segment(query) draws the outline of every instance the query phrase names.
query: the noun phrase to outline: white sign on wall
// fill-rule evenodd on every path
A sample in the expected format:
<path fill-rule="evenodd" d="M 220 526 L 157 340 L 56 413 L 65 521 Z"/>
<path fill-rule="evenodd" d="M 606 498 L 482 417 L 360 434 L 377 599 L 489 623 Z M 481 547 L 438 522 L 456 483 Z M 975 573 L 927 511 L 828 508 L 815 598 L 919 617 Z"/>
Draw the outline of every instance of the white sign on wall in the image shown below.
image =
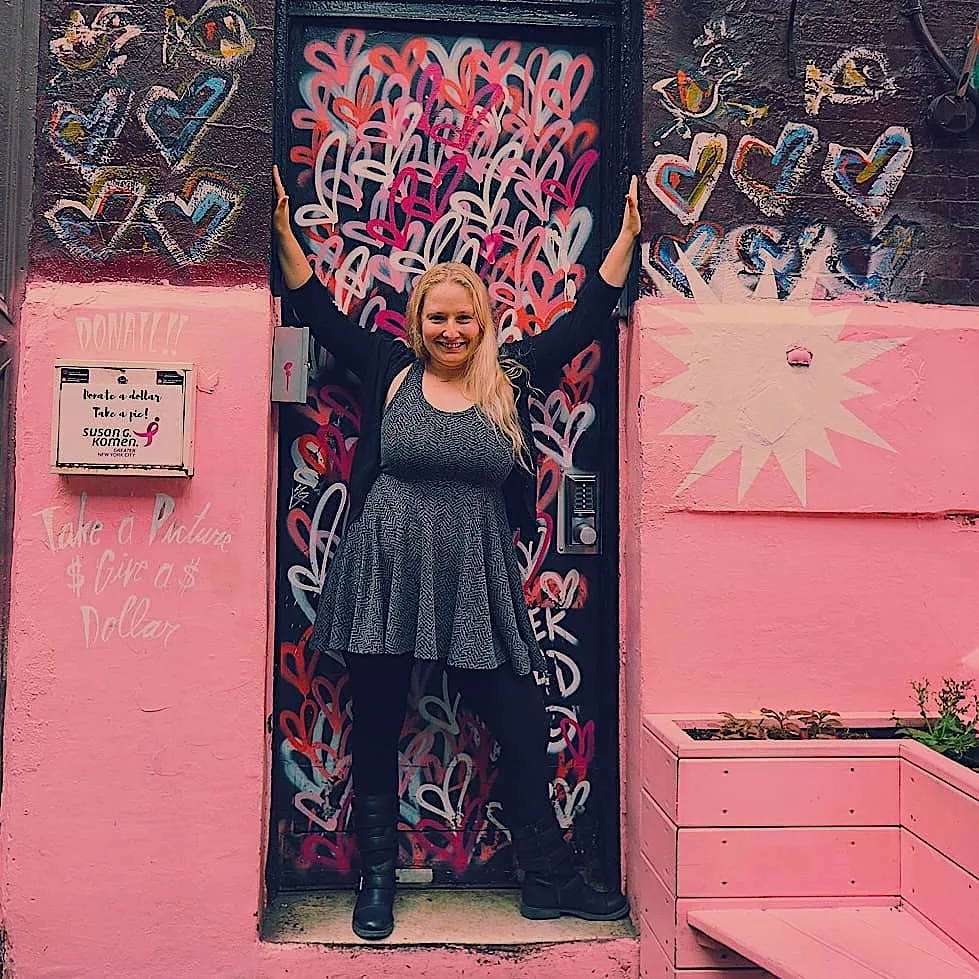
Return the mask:
<path fill-rule="evenodd" d="M 103 362 L 58 361 L 55 366 L 51 469 L 62 474 L 157 475 L 193 476 L 194 369 L 192 365 L 107 364 Z"/>

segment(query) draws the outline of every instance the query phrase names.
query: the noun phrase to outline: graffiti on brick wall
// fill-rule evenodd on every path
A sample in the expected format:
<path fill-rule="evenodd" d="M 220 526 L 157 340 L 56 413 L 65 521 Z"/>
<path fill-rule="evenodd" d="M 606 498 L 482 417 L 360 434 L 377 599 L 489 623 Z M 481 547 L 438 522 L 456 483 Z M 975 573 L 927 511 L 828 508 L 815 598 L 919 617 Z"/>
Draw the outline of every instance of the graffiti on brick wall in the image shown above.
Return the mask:
<path fill-rule="evenodd" d="M 54 151 L 77 175 L 83 186 L 61 185 L 62 194 L 43 213 L 52 236 L 71 257 L 100 264 L 121 256 L 155 254 L 180 267 L 202 263 L 230 238 L 246 189 L 221 170 L 200 165 L 199 152 L 213 126 L 233 101 L 239 81 L 235 70 L 255 51 L 254 20 L 245 5 L 223 0 L 207 0 L 188 17 L 168 8 L 160 11 L 161 23 L 135 22 L 127 5 L 104 5 L 87 19 L 84 10 L 70 9 L 64 23 L 55 28 L 48 48 L 58 68 L 47 88 L 54 97 L 45 122 L 46 137 Z M 151 65 L 161 65 L 174 78 L 141 85 Z"/>
<path fill-rule="evenodd" d="M 812 252 L 825 245 L 826 263 L 818 286 L 830 296 L 853 290 L 871 298 L 889 297 L 923 231 L 915 219 L 892 211 L 896 195 L 913 159 L 912 137 L 906 126 L 877 124 L 867 140 L 868 121 L 861 123 L 862 139 L 839 139 L 839 120 L 827 118 L 831 110 L 879 102 L 898 90 L 886 55 L 855 45 L 820 63 L 809 61 L 803 79 L 789 81 L 795 99 L 813 121 L 788 120 L 771 136 L 771 126 L 761 122 L 752 132 L 737 131 L 768 117 L 771 108 L 756 100 L 757 113 L 745 115 L 724 110 L 732 86 L 739 85 L 743 105 L 749 62 L 738 50 L 743 46 L 725 17 L 713 17 L 692 44 L 705 58 L 696 79 L 683 68 L 674 79 L 653 84 L 658 106 L 672 121 L 651 130 L 649 144 L 654 152 L 644 175 L 653 199 L 667 214 L 666 228 L 643 247 L 646 285 L 661 283 L 690 297 L 694 292 L 683 267 L 690 266 L 707 283 L 720 271 L 731 272 L 741 283 L 753 285 L 768 271 L 779 296 L 785 298 L 805 271 Z M 743 214 L 740 221 L 730 219 L 732 201 Z M 704 75 L 704 65 L 727 69 Z M 820 130 L 832 126 L 834 138 L 824 137 Z M 674 231 L 667 226 L 674 219 L 684 230 Z M 722 222 L 711 216 L 724 211 Z M 663 146 L 669 136 L 675 146 Z"/>
<path fill-rule="evenodd" d="M 872 298 L 887 298 L 895 280 L 906 267 L 922 228 L 917 222 L 895 215 L 875 234 L 861 225 L 830 227 L 825 222 L 803 215 L 783 227 L 762 223 L 738 226 L 728 231 L 716 223 L 698 222 L 684 235 L 663 234 L 642 246 L 643 266 L 653 284 L 666 283 L 669 289 L 692 297 L 692 290 L 682 267 L 689 265 L 708 283 L 718 271 L 732 271 L 741 282 L 754 285 L 765 272 L 771 272 L 780 299 L 786 297 L 806 269 L 811 255 L 819 244 L 826 244 L 826 275 L 820 279 L 821 288 L 827 297 L 849 291 L 861 292 Z"/>
<path fill-rule="evenodd" d="M 821 173 L 822 180 L 846 206 L 871 225 L 884 214 L 910 164 L 913 151 L 909 130 L 894 125 L 883 132 L 869 150 L 829 143 Z M 731 162 L 730 173 L 734 185 L 767 216 L 781 215 L 809 174 L 820 138 L 816 128 L 804 124 L 787 123 L 776 147 L 751 136 L 743 137 Z M 723 133 L 697 133 L 686 157 L 663 152 L 656 156 L 646 173 L 646 182 L 653 194 L 684 225 L 693 225 L 703 213 L 721 177 L 728 151 L 728 137 Z M 761 157 L 770 172 L 767 180 L 756 174 L 755 158 Z"/>
<path fill-rule="evenodd" d="M 762 102 L 742 99 L 736 94 L 748 62 L 736 55 L 733 45 L 735 38 L 724 17 L 707 21 L 702 34 L 693 41 L 694 52 L 701 52 L 700 57 L 677 68 L 675 73 L 654 83 L 653 88 L 661 107 L 672 119 L 653 134 L 653 141 L 656 146 L 674 134 L 685 139 L 692 139 L 692 126 L 712 123 L 724 116 L 734 117 L 747 127 L 767 114 L 768 106 Z"/>
<path fill-rule="evenodd" d="M 844 52 L 831 67 L 822 72 L 812 60 L 807 64 L 805 74 L 805 106 L 807 114 L 815 116 L 819 114 L 824 101 L 834 104 L 853 105 L 875 101 L 896 91 L 896 85 L 891 73 L 886 55 L 864 48 L 854 48 Z"/>

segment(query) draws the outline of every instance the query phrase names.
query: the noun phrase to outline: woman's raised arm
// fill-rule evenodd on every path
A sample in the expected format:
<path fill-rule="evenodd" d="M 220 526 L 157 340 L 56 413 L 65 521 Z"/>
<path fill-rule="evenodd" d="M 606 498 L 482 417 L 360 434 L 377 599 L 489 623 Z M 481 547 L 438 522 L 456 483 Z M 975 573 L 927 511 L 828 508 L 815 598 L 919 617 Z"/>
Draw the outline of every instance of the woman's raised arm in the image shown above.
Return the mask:
<path fill-rule="evenodd" d="M 520 355 L 534 371 L 549 374 L 558 369 L 595 339 L 601 323 L 609 318 L 628 275 L 636 243 L 641 230 L 641 220 L 638 207 L 638 177 L 632 176 L 626 196 L 621 226 L 618 236 L 606 255 L 597 273 L 590 276 L 576 299 L 575 305 L 550 328 L 544 332 L 524 339 L 514 345 L 520 350 Z"/>
<path fill-rule="evenodd" d="M 285 191 L 277 166 L 273 166 L 273 180 L 276 197 L 276 204 L 273 216 L 273 227 L 279 261 L 283 276 L 284 283 L 289 290 L 299 289 L 313 274 L 311 268 L 291 226 L 289 198 Z"/>
<path fill-rule="evenodd" d="M 273 178 L 276 195 L 276 204 L 273 216 L 273 229 L 284 282 L 289 292 L 282 297 L 282 302 L 291 308 L 299 322 L 308 325 L 317 342 L 363 380 L 366 374 L 377 362 L 382 344 L 397 341 L 388 333 L 363 329 L 340 311 L 328 289 L 316 278 L 292 229 L 289 202 L 278 169 L 273 167 Z"/>

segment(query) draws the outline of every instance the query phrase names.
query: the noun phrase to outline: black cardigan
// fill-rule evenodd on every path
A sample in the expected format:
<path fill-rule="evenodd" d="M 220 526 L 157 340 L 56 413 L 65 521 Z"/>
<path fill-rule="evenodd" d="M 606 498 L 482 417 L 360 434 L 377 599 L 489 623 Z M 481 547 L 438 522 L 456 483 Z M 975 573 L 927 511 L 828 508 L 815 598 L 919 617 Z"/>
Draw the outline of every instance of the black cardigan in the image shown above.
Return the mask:
<path fill-rule="evenodd" d="M 388 332 L 364 330 L 339 311 L 330 293 L 314 275 L 302 286 L 286 294 L 298 322 L 309 326 L 316 340 L 361 380 L 361 428 L 351 472 L 348 521 L 353 522 L 360 515 L 367 495 L 380 471 L 380 430 L 387 392 L 395 376 L 416 358 L 411 348 Z M 597 337 L 601 322 L 609 318 L 622 288 L 609 285 L 597 274 L 590 275 L 573 308 L 546 331 L 500 347 L 500 358 L 506 369 L 508 360 L 527 370 L 507 370 L 516 388 L 515 397 L 524 443 L 532 450 L 534 442 L 528 399 L 533 376 L 553 374 Z M 536 474 L 517 464 L 503 485 L 507 514 L 512 529 L 519 530 L 523 541 L 536 537 Z"/>

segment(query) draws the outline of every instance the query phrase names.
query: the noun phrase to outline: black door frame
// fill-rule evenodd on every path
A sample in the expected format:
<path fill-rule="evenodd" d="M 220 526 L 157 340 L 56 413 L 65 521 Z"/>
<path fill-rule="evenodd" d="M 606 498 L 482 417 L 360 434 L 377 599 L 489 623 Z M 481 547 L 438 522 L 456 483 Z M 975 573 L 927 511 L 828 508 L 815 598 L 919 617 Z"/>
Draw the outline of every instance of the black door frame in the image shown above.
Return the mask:
<path fill-rule="evenodd" d="M 350 0 L 277 0 L 274 33 L 274 73 L 273 152 L 275 161 L 284 161 L 288 128 L 285 119 L 288 102 L 287 78 L 289 27 L 292 18 L 314 18 L 325 23 L 370 27 L 371 22 L 415 22 L 421 34 L 425 25 L 472 24 L 474 28 L 529 28 L 537 32 L 550 26 L 566 36 L 581 31 L 600 31 L 605 84 L 600 94 L 604 144 L 598 165 L 606 202 L 620 201 L 631 173 L 638 173 L 641 157 L 641 84 L 642 8 L 638 0 L 539 0 L 533 4 L 516 0 L 498 0 L 494 3 L 426 3 L 421 0 L 380 0 L 367 6 Z M 605 445 L 616 447 L 607 472 L 603 469 L 603 517 L 607 531 L 603 560 L 603 587 L 595 599 L 604 656 L 599 656 L 598 701 L 602 716 L 616 719 L 614 724 L 600 725 L 597 748 L 605 758 L 600 795 L 618 800 L 620 783 L 619 646 L 619 487 L 618 464 L 619 412 L 618 349 L 616 332 L 611 330 L 599 339 L 615 367 L 603 391 L 608 407 L 600 413 L 600 433 Z M 612 876 L 620 876 L 620 833 L 617 819 L 614 833 L 603 834 L 600 860 Z M 621 211 L 614 205 L 605 207 L 595 226 L 603 253 L 617 234 Z M 273 822 L 267 864 L 267 894 L 271 900 L 278 888 L 278 860 Z M 638 296 L 637 259 L 622 298 L 622 312 Z M 273 294 L 281 293 L 274 260 L 271 275 Z"/>

